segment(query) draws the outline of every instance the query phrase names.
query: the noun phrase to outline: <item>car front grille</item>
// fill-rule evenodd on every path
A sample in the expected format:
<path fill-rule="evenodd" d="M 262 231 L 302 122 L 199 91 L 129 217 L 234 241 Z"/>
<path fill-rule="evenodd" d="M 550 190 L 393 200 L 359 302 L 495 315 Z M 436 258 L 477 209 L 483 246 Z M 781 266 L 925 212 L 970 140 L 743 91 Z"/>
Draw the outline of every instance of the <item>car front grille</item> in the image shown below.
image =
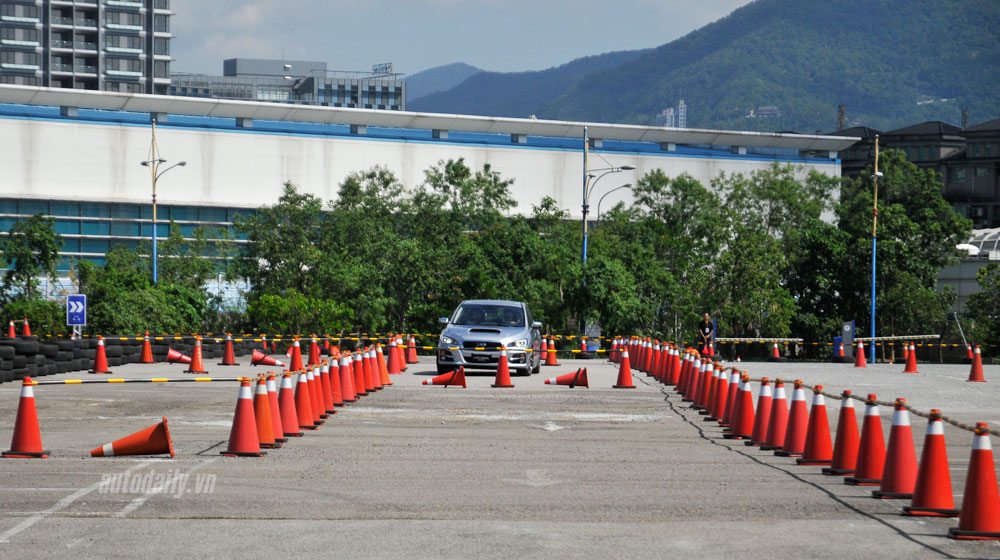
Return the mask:
<path fill-rule="evenodd" d="M 501 346 L 499 342 L 471 341 L 465 341 L 463 345 L 463 349 L 470 350 L 481 349 L 481 351 L 499 351 Z"/>

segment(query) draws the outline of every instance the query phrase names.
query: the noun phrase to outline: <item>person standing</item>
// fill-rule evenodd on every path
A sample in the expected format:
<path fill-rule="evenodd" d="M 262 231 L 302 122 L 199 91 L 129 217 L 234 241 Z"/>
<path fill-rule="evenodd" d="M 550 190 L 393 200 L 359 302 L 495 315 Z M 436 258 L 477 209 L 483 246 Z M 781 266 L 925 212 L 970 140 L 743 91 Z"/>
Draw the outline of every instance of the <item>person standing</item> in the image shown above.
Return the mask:
<path fill-rule="evenodd" d="M 709 314 L 705 313 L 702 321 L 699 326 L 699 336 L 701 337 L 702 347 L 701 353 L 704 355 L 714 355 L 714 349 L 712 344 L 715 338 L 715 327 Z"/>

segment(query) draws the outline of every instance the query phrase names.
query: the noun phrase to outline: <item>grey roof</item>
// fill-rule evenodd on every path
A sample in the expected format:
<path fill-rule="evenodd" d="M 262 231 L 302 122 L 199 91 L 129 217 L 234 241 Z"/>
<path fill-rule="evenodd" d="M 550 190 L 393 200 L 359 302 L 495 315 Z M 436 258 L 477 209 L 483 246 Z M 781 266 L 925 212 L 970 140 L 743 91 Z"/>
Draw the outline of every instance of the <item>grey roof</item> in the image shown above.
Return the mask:
<path fill-rule="evenodd" d="M 883 134 L 881 131 L 871 128 L 863 126 L 858 126 L 836 131 L 834 131 L 826 134 L 833 136 L 856 136 L 866 140 L 875 138 L 875 136 Z"/>
<path fill-rule="evenodd" d="M 963 130 L 959 127 L 940 121 L 927 121 L 919 124 L 912 125 L 885 133 L 885 135 L 954 135 L 961 136 Z"/>
<path fill-rule="evenodd" d="M 1000 130 L 1000 118 L 998 118 L 970 127 L 966 129 L 967 132 L 990 131 L 996 131 Z"/>
<path fill-rule="evenodd" d="M 802 135 L 612 124 L 493 117 L 295 105 L 273 103 L 95 91 L 10 85 L 0 85 L 0 102 L 22 104 L 186 115 L 367 126 L 558 137 L 583 137 L 584 128 L 588 129 L 590 137 L 607 140 L 778 148 L 799 150 L 840 151 L 856 143 L 858 138 L 817 135 Z"/>

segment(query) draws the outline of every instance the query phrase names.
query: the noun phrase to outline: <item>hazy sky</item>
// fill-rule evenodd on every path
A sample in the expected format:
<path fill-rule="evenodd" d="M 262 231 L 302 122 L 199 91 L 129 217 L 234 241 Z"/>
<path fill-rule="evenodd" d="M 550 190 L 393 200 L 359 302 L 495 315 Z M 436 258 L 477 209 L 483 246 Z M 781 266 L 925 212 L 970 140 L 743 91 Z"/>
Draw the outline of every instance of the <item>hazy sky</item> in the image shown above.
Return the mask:
<path fill-rule="evenodd" d="M 613 1 L 585 0 L 172 0 L 172 71 L 221 74 L 223 58 L 244 57 L 327 61 L 331 70 L 369 70 L 374 63 L 393 62 L 395 72 L 410 74 L 451 62 L 464 62 L 486 70 L 501 71 L 539 70 L 564 63 L 575 58 L 612 51 L 655 47 L 726 15 L 749 0 L 621 0 Z"/>

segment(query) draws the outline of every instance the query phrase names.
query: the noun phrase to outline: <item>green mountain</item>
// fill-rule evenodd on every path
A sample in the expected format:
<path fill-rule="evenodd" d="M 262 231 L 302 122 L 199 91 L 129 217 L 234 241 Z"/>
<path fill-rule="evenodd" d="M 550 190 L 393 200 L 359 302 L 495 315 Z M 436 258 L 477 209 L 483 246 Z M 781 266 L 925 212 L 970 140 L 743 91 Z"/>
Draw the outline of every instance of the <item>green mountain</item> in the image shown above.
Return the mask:
<path fill-rule="evenodd" d="M 846 105 L 847 126 L 863 125 L 886 130 L 926 120 L 939 120 L 959 124 L 962 109 L 969 109 L 972 124 L 1000 116 L 1000 1 L 988 0 L 758 0 L 679 39 L 602 69 L 589 69 L 585 74 L 556 80 L 552 70 L 540 73 L 532 83 L 524 79 L 525 73 L 476 75 L 449 91 L 429 96 L 421 110 L 509 116 L 536 114 L 541 118 L 644 124 L 654 124 L 656 114 L 683 98 L 688 108 L 688 127 L 773 131 L 791 129 L 806 132 L 835 130 L 838 104 Z"/>
<path fill-rule="evenodd" d="M 583 76 L 608 68 L 619 66 L 641 56 L 646 50 L 616 52 L 581 58 L 560 66 L 540 71 L 510 73 L 482 72 L 472 75 L 456 87 L 416 99 L 407 105 L 407 110 L 418 111 L 515 117 L 527 117 L 543 108 L 545 104 L 570 90 Z"/>
<path fill-rule="evenodd" d="M 457 62 L 432 68 L 410 75 L 406 77 L 406 95 L 408 104 L 426 95 L 450 89 L 461 83 L 470 76 L 484 71 L 476 67 L 461 62 Z"/>

